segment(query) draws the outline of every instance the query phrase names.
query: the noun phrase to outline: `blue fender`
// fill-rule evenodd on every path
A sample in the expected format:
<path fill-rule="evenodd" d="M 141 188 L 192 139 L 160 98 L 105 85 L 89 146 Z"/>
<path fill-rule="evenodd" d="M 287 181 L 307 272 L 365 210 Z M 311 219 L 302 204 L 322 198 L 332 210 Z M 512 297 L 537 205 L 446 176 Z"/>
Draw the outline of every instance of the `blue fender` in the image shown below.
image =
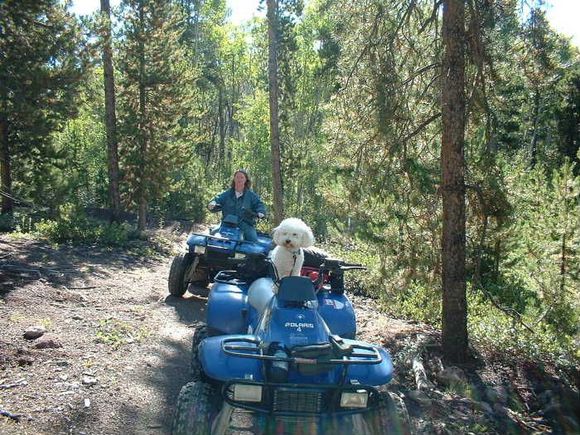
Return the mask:
<path fill-rule="evenodd" d="M 216 282 L 211 289 L 207 305 L 207 324 L 210 329 L 223 334 L 243 334 L 247 332 L 248 326 L 248 306 L 246 293 L 237 285 L 221 282 Z"/>
<path fill-rule="evenodd" d="M 202 235 L 198 234 L 190 234 L 187 239 L 187 244 L 191 252 L 195 246 L 206 246 L 207 242 L 207 236 Z"/>
<path fill-rule="evenodd" d="M 356 332 L 356 318 L 353 306 L 348 298 L 343 294 L 338 294 L 324 291 L 326 292 L 319 292 L 318 298 L 319 302 L 319 313 L 323 318 L 332 333 L 346 339 L 354 339 Z"/>
<path fill-rule="evenodd" d="M 344 340 L 345 344 L 353 343 L 357 343 L 371 346 L 378 350 L 383 362 L 379 364 L 352 364 L 348 366 L 347 378 L 350 380 L 356 380 L 363 385 L 378 386 L 389 383 L 393 376 L 393 368 L 392 359 L 388 351 L 380 347 L 368 343 L 351 340 Z"/>
<path fill-rule="evenodd" d="M 262 254 L 267 255 L 270 250 L 270 244 L 265 244 L 258 242 L 246 242 L 242 241 L 244 242 L 240 242 L 236 250 L 238 252 L 246 254 Z"/>
<path fill-rule="evenodd" d="M 257 359 L 233 356 L 225 354 L 222 349 L 222 343 L 224 339 L 247 338 L 254 338 L 254 336 L 248 335 L 230 335 L 226 337 L 222 336 L 210 337 L 203 340 L 200 345 L 199 350 L 199 356 L 204 373 L 211 378 L 221 381 L 228 381 L 234 379 L 242 379 L 258 381 L 264 381 L 261 361 Z M 252 344 L 243 343 L 246 347 Z"/>

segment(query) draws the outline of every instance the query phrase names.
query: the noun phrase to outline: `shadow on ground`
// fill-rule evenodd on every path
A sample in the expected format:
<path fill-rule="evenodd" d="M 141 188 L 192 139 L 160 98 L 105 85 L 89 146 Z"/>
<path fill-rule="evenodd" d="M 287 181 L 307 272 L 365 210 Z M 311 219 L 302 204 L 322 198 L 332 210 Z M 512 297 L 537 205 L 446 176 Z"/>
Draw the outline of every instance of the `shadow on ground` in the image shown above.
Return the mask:
<path fill-rule="evenodd" d="M 179 298 L 172 296 L 166 296 L 164 309 L 167 316 L 171 316 L 175 321 L 170 323 L 175 332 L 169 332 L 170 336 L 163 338 L 148 350 L 152 362 L 151 366 L 143 367 L 134 374 L 136 382 L 140 382 L 143 386 L 145 391 L 149 391 L 154 398 L 155 405 L 143 407 L 134 403 L 124 403 L 119 411 L 120 422 L 135 421 L 134 427 L 128 429 L 125 423 L 118 428 L 118 433 L 158 433 L 167 434 L 171 433 L 174 411 L 179 392 L 183 385 L 191 380 L 190 366 L 191 362 L 191 339 L 195 329 L 205 321 L 205 312 L 206 300 L 197 298 L 186 293 L 185 298 Z"/>
<path fill-rule="evenodd" d="M 28 283 L 40 280 L 53 287 L 64 286 L 72 288 L 80 281 L 87 280 L 96 275 L 102 278 L 112 277 L 117 271 L 122 271 L 158 262 L 158 258 L 151 255 L 152 248 L 147 242 L 137 241 L 124 248 L 89 246 L 52 245 L 45 241 L 22 239 L 14 239 L 4 236 L 0 236 L 0 298 L 5 298 L 11 291 Z"/>

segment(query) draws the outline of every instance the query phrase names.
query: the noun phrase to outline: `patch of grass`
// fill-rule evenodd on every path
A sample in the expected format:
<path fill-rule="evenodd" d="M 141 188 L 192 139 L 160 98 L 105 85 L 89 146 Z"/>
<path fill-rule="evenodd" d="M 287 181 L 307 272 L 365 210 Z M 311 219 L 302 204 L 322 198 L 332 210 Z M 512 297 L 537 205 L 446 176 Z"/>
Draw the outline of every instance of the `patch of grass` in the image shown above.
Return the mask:
<path fill-rule="evenodd" d="M 14 240 L 31 240 L 35 238 L 34 234 L 19 231 L 16 231 L 8 233 L 8 237 Z"/>
<path fill-rule="evenodd" d="M 51 319 L 49 318 L 45 318 L 40 320 L 40 324 L 47 330 L 51 329 L 52 325 L 53 324 Z"/>
<path fill-rule="evenodd" d="M 446 389 L 449 393 L 474 400 L 477 400 L 478 394 L 473 385 L 468 382 L 451 382 Z"/>
<path fill-rule="evenodd" d="M 129 323 L 118 319 L 104 319 L 99 321 L 99 325 L 96 332 L 97 341 L 109 345 L 115 349 L 117 349 L 126 344 L 129 344 L 135 342 L 139 342 L 143 339 L 149 336 L 149 332 L 144 328 L 136 328 Z"/>
<path fill-rule="evenodd" d="M 17 311 L 12 313 L 11 313 L 9 317 L 9 321 L 12 323 L 22 323 L 25 319 L 26 321 L 26 316 L 25 316 L 21 313 Z"/>

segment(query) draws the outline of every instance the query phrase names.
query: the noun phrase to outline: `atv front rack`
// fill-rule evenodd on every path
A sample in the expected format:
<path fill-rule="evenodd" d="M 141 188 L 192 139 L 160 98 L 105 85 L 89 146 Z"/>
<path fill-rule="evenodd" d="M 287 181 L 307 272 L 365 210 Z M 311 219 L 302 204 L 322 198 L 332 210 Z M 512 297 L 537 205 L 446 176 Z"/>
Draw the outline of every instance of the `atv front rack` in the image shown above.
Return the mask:
<path fill-rule="evenodd" d="M 339 358 L 325 358 L 321 359 L 304 357 L 290 356 L 285 357 L 265 354 L 264 349 L 260 346 L 261 341 L 255 338 L 236 337 L 238 338 L 224 338 L 221 344 L 222 350 L 226 355 L 244 358 L 249 358 L 273 362 L 277 361 L 305 365 L 326 365 L 330 364 L 337 365 L 366 364 L 380 364 L 383 360 L 378 350 L 374 347 L 358 343 L 352 343 L 348 352 L 345 352 L 343 348 L 333 344 L 336 342 L 331 339 L 330 342 L 334 354 L 342 356 Z M 238 343 L 246 343 L 251 344 L 254 346 L 244 345 Z"/>

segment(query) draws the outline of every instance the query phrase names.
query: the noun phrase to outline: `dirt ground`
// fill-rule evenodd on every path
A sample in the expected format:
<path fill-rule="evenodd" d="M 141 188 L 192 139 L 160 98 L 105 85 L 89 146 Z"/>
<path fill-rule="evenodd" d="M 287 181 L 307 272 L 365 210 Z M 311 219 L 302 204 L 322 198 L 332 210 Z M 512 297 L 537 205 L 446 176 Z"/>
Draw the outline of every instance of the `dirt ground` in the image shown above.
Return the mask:
<path fill-rule="evenodd" d="M 184 236 L 173 236 L 170 242 L 137 242 L 129 248 L 53 246 L 43 241 L 0 235 L 0 434 L 170 434 L 174 408 L 180 388 L 189 381 L 190 342 L 194 331 L 205 319 L 205 300 L 197 297 L 175 298 L 167 294 L 167 279 L 172 252 L 178 249 Z M 391 388 L 408 410 L 415 433 L 578 433 L 578 387 L 562 375 L 542 369 L 497 363 L 456 369 L 444 367 L 438 355 L 437 331 L 422 325 L 386 317 L 378 311 L 376 301 L 353 295 L 361 339 L 388 347 L 393 354 L 397 373 Z M 428 384 L 419 389 L 413 369 L 423 362 Z M 231 433 L 251 433 L 251 428 L 245 428 Z"/>

